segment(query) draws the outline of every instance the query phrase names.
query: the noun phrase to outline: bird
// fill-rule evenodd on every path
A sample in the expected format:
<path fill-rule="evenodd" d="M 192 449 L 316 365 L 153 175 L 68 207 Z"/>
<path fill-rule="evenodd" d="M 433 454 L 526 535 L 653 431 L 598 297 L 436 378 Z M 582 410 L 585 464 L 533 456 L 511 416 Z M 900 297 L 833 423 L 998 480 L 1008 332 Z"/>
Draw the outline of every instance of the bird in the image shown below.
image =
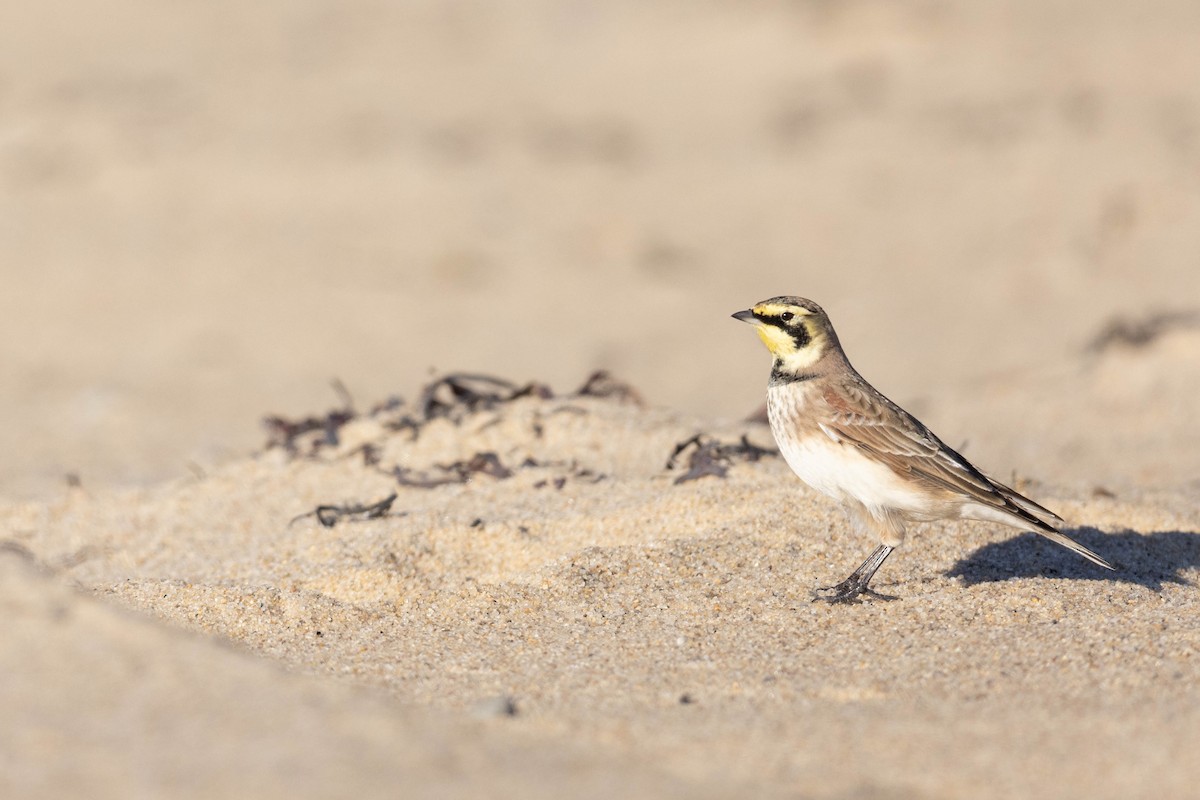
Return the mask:
<path fill-rule="evenodd" d="M 880 544 L 843 582 L 815 591 L 813 599 L 845 604 L 866 599 L 897 599 L 871 589 L 869 583 L 891 553 L 904 542 L 907 525 L 913 522 L 964 519 L 990 521 L 1033 531 L 1110 571 L 1110 563 L 1061 531 L 1065 521 L 1055 513 L 988 476 L 937 437 L 929 428 L 873 387 L 849 362 L 826 312 L 815 302 L 796 296 L 776 296 L 733 314 L 733 318 L 752 324 L 773 358 L 767 392 L 767 413 L 772 433 L 787 464 L 807 485 L 842 504 L 858 528 L 878 533 Z"/>

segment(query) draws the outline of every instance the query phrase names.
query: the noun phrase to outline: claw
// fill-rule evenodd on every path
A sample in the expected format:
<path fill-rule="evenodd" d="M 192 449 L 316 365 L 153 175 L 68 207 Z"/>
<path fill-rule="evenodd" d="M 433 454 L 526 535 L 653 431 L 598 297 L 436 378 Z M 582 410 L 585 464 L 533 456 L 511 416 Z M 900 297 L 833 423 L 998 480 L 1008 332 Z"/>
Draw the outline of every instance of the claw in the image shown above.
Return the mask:
<path fill-rule="evenodd" d="M 815 590 L 812 599 L 813 603 L 819 601 L 834 604 L 843 604 L 860 603 L 864 599 L 883 601 L 892 601 L 900 599 L 899 596 L 884 594 L 865 586 L 858 588 L 851 587 L 847 588 L 840 585 L 829 587 L 822 587 Z M 827 595 L 818 594 L 821 592 L 833 592 L 833 594 Z"/>
<path fill-rule="evenodd" d="M 881 594 L 869 588 L 869 582 L 894 548 L 882 544 L 847 578 L 835 586 L 819 588 L 817 592 L 832 592 L 831 595 L 814 594 L 813 601 L 822 601 L 832 603 L 859 603 L 864 596 L 871 599 L 887 601 L 899 599 L 895 596 Z"/>

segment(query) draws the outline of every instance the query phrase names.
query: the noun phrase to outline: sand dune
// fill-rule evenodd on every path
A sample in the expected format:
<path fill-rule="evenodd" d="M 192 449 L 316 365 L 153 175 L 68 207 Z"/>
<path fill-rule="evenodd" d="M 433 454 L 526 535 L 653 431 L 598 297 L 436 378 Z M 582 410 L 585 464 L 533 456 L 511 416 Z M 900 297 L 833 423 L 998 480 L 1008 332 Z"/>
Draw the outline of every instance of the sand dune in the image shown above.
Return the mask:
<path fill-rule="evenodd" d="M 659 2 L 162 3 L 8 3 L 0 12 L 0 476 L 0 795 L 6 797 L 378 797 L 1183 798 L 1197 795 L 1200 521 L 1200 272 L 1200 13 L 1189 3 Z M 811 296 L 827 308 L 856 367 L 975 462 L 1066 517 L 1072 534 L 1118 567 L 1110 574 L 1033 535 L 982 524 L 921 526 L 876 579 L 897 600 L 837 608 L 811 603 L 811 589 L 840 580 L 873 547 L 774 457 L 769 430 L 747 419 L 762 402 L 768 358 L 730 313 L 781 292 Z"/>
<path fill-rule="evenodd" d="M 811 603 L 811 589 L 842 577 L 870 548 L 829 504 L 801 488 L 778 457 L 741 444 L 770 445 L 769 431 L 755 423 L 721 424 L 644 406 L 625 396 L 596 397 L 463 380 L 460 397 L 442 387 L 438 402 L 385 408 L 305 433 L 198 478 L 137 492 L 75 493 L 54 503 L 10 507 L 5 525 L 54 579 L 7 557 L 24 645 L 13 696 L 34 731 L 46 728 L 97 762 L 114 758 L 112 735 L 140 754 L 117 757 L 112 786 L 165 790 L 195 772 L 197 795 L 227 791 L 247 755 L 266 749 L 246 781 L 269 796 L 336 785 L 352 769 L 346 788 L 383 794 L 392 782 L 411 780 L 417 794 L 596 793 L 697 796 L 957 796 L 1186 796 L 1195 777 L 1188 748 L 1200 731 L 1200 712 L 1190 700 L 1196 642 L 1194 573 L 1200 565 L 1200 505 L 1193 482 L 1161 487 L 1075 490 L 1036 482 L 1030 492 L 1074 522 L 1073 534 L 1118 566 L 1112 575 L 1037 537 L 979 524 L 924 526 L 885 570 L 878 586 L 902 600 L 843 608 Z M 216 637 L 304 678 L 85 600 L 62 587 L 63 580 L 169 627 Z M 666 467 L 676 445 L 699 433 L 717 473 L 684 480 L 696 446 Z M 49 665 L 80 696 L 37 693 Z M 50 775 L 83 782 L 100 769 L 84 762 Z M 150 733 L 185 726 L 199 750 Z M 1046 453 L 1073 452 L 1071 435 L 1040 440 Z M 343 755 L 340 737 L 365 737 L 365 747 Z M 247 744 L 232 762 L 223 755 L 231 737 Z M 43 739 L 32 733 L 14 744 L 27 753 Z M 487 726 L 462 721 L 481 714 L 502 720 Z M 307 771 L 293 774 L 282 765 L 303 760 Z M 27 766 L 18 776 L 33 782 L 40 769 Z M 197 684 L 218 695 L 200 703 Z"/>

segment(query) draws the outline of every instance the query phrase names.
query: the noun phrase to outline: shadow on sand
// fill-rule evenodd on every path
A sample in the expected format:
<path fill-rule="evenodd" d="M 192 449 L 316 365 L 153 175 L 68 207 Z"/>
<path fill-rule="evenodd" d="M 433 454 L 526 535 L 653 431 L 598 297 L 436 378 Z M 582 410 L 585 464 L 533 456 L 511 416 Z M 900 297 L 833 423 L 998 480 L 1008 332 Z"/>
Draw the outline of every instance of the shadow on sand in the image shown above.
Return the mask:
<path fill-rule="evenodd" d="M 1063 531 L 1109 561 L 1116 570 L 1110 572 L 1033 533 L 1027 533 L 1004 541 L 986 545 L 958 562 L 946 573 L 946 577 L 959 577 L 968 585 L 1030 577 L 1050 577 L 1077 580 L 1116 581 L 1139 585 L 1159 592 L 1164 584 L 1193 585 L 1180 574 L 1185 570 L 1200 567 L 1200 533 L 1176 531 L 1141 533 L 1130 531 L 1105 533 L 1094 528 L 1084 527 Z"/>

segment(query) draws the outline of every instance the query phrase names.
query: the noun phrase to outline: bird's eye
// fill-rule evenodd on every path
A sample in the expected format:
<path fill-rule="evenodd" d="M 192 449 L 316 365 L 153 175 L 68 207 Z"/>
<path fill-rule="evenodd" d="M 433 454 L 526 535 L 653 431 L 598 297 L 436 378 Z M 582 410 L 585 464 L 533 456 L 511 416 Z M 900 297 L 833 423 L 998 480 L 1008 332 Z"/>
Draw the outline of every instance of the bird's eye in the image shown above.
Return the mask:
<path fill-rule="evenodd" d="M 780 316 L 781 320 L 785 322 L 790 322 L 794 318 L 794 314 L 789 311 L 784 311 Z"/>

